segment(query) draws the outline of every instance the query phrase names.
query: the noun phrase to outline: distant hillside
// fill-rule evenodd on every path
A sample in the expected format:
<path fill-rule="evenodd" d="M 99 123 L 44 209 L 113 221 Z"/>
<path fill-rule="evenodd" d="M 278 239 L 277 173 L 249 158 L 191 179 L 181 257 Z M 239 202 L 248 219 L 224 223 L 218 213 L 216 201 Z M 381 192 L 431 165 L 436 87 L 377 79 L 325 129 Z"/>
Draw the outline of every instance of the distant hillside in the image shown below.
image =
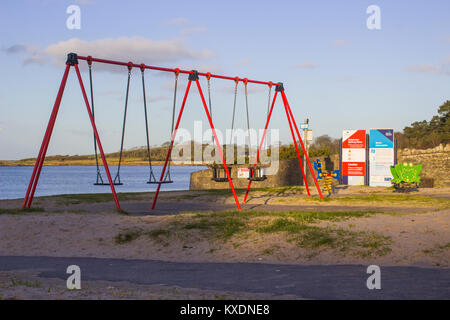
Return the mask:
<path fill-rule="evenodd" d="M 45 160 L 45 165 L 95 165 L 96 163 L 94 154 L 89 155 L 59 155 L 47 156 Z M 148 156 L 146 147 L 140 147 L 138 148 L 133 148 L 129 150 L 124 150 L 122 154 L 122 160 L 121 165 L 148 165 Z M 152 163 L 159 164 L 164 161 L 168 150 L 168 146 L 157 147 L 151 148 L 151 153 Z M 0 166 L 16 165 L 29 166 L 35 164 L 36 158 L 26 158 L 26 159 L 7 161 L 0 161 Z M 117 165 L 119 158 L 119 152 L 105 154 L 109 165 Z M 102 163 L 100 153 L 98 155 L 100 165 Z"/>
<path fill-rule="evenodd" d="M 95 155 L 55 155 L 46 157 L 45 161 L 45 165 L 53 166 L 76 165 L 96 165 Z M 309 151 L 310 157 L 331 155 L 338 152 L 338 140 L 329 137 L 325 135 L 316 138 Z M 132 165 L 148 165 L 148 156 L 146 147 L 137 147 L 123 151 L 121 165 L 127 166 Z M 160 146 L 151 148 L 151 154 L 152 164 L 159 165 L 164 163 L 168 148 L 169 143 L 167 142 Z M 289 145 L 283 145 L 279 146 L 279 159 L 283 160 L 297 157 L 296 151 L 292 143 Z M 0 166 L 33 166 L 37 158 L 26 158 L 28 159 L 14 160 L 10 161 L 0 160 Z M 119 152 L 105 154 L 109 165 L 117 165 L 119 160 Z M 191 161 L 193 161 L 195 146 L 200 147 L 204 150 L 208 146 L 207 144 L 201 145 L 195 142 L 187 142 L 191 147 Z M 237 146 L 234 144 L 235 152 L 235 162 L 237 153 Z M 226 156 L 227 145 L 222 148 Z M 98 154 L 99 164 L 102 164 L 100 154 Z M 303 153 L 300 147 L 300 155 L 303 156 Z"/>

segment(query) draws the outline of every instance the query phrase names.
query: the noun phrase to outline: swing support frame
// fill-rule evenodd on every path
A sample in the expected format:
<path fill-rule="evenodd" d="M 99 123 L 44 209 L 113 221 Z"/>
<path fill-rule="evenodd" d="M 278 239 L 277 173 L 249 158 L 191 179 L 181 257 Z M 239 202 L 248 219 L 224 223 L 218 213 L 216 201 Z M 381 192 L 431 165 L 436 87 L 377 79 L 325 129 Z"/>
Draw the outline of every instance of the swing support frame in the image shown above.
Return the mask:
<path fill-rule="evenodd" d="M 134 68 L 155 70 L 189 75 L 188 82 L 184 95 L 182 104 L 178 114 L 176 124 L 171 135 L 171 141 L 160 178 L 160 182 L 163 181 L 173 147 L 177 131 L 179 127 L 190 89 L 193 83 L 197 86 L 207 118 L 213 133 L 214 140 L 217 146 L 238 211 L 242 209 L 232 181 L 230 172 L 226 164 L 222 148 L 219 142 L 211 116 L 199 80 L 199 76 L 228 80 L 238 82 L 251 83 L 272 86 L 274 85 L 276 89 L 267 118 L 262 138 L 257 153 L 254 168 L 258 167 L 259 156 L 264 143 L 267 130 L 278 94 L 281 96 L 296 152 L 306 188 L 309 197 L 311 196 L 300 155 L 297 141 L 299 141 L 307 161 L 308 167 L 313 179 L 320 198 L 323 199 L 322 192 L 316 179 L 290 106 L 285 93 L 283 83 L 268 82 L 236 77 L 231 77 L 207 73 L 201 73 L 194 70 L 186 70 L 158 67 L 146 65 L 95 58 L 90 56 L 79 56 L 75 53 L 68 53 L 65 69 L 41 145 L 22 205 L 22 209 L 30 208 L 32 203 L 54 127 L 70 70 L 73 66 L 76 73 L 93 131 L 96 143 L 99 150 L 117 210 L 122 211 L 120 205 L 96 125 L 89 101 L 78 65 L 79 60 L 122 66 Z M 155 208 L 162 183 L 158 183 L 151 209 Z M 252 181 L 250 179 L 243 202 L 247 201 L 248 196 Z"/>

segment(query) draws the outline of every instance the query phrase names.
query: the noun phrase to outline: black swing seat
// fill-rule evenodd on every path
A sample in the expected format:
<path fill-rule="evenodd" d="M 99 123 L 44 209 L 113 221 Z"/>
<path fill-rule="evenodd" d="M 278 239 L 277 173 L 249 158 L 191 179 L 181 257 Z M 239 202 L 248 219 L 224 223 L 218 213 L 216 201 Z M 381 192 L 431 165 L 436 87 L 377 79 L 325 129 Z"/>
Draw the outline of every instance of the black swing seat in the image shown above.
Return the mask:
<path fill-rule="evenodd" d="M 95 183 L 92 185 L 99 186 L 108 186 L 111 184 L 107 183 L 101 182 L 103 183 Z M 123 183 L 113 183 L 113 185 L 123 185 Z"/>
<path fill-rule="evenodd" d="M 166 184 L 173 183 L 173 179 L 172 181 L 170 174 L 170 171 L 167 172 L 163 180 L 161 181 L 157 180 L 152 170 L 151 169 L 150 178 L 149 176 L 149 181 L 147 181 L 147 184 Z"/>
<path fill-rule="evenodd" d="M 154 180 L 150 180 L 146 183 L 149 184 L 164 184 L 173 183 L 173 180 L 168 180 L 158 181 Z"/>
<path fill-rule="evenodd" d="M 264 173 L 262 176 L 261 171 L 261 169 L 265 167 L 258 166 L 254 167 L 254 166 L 251 167 L 249 167 L 249 176 L 248 180 L 251 181 L 263 181 L 267 179 L 267 177 Z"/>
<path fill-rule="evenodd" d="M 105 183 L 100 174 L 98 174 L 98 176 L 97 181 L 92 185 L 97 186 L 109 186 L 110 184 L 107 180 Z M 116 182 L 117 179 L 114 179 L 113 181 L 113 185 L 123 185 L 123 183 L 119 181 L 120 182 Z"/>
<path fill-rule="evenodd" d="M 207 166 L 212 169 L 212 176 L 211 180 L 221 183 L 224 182 L 228 182 L 228 180 L 224 166 L 225 165 L 209 165 L 211 166 Z M 232 165 L 227 165 L 228 168 L 231 176 Z"/>

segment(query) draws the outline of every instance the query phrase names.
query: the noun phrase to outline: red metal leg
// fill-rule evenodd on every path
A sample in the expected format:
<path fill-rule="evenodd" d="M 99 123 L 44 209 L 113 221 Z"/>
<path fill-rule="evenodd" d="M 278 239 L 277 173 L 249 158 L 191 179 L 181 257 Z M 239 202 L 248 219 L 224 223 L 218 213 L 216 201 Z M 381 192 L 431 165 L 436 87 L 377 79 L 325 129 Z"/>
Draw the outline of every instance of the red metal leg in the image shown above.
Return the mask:
<path fill-rule="evenodd" d="M 103 163 L 109 182 L 114 199 L 116 206 L 117 210 L 121 211 L 120 205 L 117 196 L 114 186 L 106 159 L 95 123 L 91 110 L 91 109 L 86 93 L 80 72 L 77 64 L 74 65 L 79 82 L 82 93 L 86 106 L 87 110 L 91 123 L 94 132 L 95 138 L 97 142 Z"/>
<path fill-rule="evenodd" d="M 262 148 L 264 141 L 266 133 L 271 117 L 274 106 L 278 93 L 276 90 L 273 100 L 268 116 L 263 133 L 263 135 L 261 139 L 261 142 L 258 149 L 256 159 L 254 166 L 255 167 L 256 167 L 259 160 L 260 152 Z M 251 185 L 252 181 L 250 179 L 249 181 L 246 192 L 243 202 L 245 203 L 247 199 L 248 195 Z"/>
<path fill-rule="evenodd" d="M 160 182 L 162 182 L 164 178 L 164 176 L 168 162 L 170 158 L 174 142 L 175 136 L 176 138 L 176 133 L 178 129 L 187 98 L 191 85 L 192 81 L 190 80 L 189 79 L 188 83 L 183 100 L 177 120 L 176 125 L 172 134 L 171 141 L 168 151 L 160 178 Z M 152 205 L 152 210 L 155 208 L 157 200 L 161 186 L 161 183 L 159 183 L 156 190 Z"/>
<path fill-rule="evenodd" d="M 205 111 L 214 136 L 215 142 L 218 148 L 220 156 L 221 156 L 224 167 L 229 183 L 231 189 L 235 200 L 236 204 L 238 210 L 242 210 L 238 200 L 232 180 L 231 181 L 231 176 L 225 161 L 221 146 L 217 137 L 215 129 L 210 115 L 207 106 L 201 87 L 198 79 L 196 79 L 196 82 Z"/>
<path fill-rule="evenodd" d="M 291 118 L 293 123 L 300 142 L 305 156 L 308 164 L 309 169 L 314 181 L 317 190 L 321 199 L 323 200 L 323 196 L 320 187 L 314 174 L 313 169 L 308 156 L 302 140 L 297 126 L 291 109 L 287 100 L 287 98 L 284 91 L 281 92 L 283 100 L 285 103 L 285 107 Z"/>
<path fill-rule="evenodd" d="M 301 159 L 297 143 L 297 141 L 293 128 L 291 118 L 288 111 L 287 107 L 286 102 L 283 98 L 283 102 L 290 129 L 293 140 L 297 155 L 300 166 L 300 167 L 307 192 L 308 196 L 312 196 L 310 195 L 309 186 L 308 186 L 305 173 Z M 282 98 L 283 96 L 283 91 L 281 91 L 281 92 Z"/>
<path fill-rule="evenodd" d="M 46 130 L 44 136 L 34 167 L 26 193 L 22 206 L 22 210 L 26 207 L 32 187 L 35 181 L 36 172 L 41 160 L 42 153 L 47 142 L 47 138 L 56 113 L 56 106 L 58 102 L 63 91 L 63 85 L 65 85 L 65 79 L 67 79 L 70 67 L 68 64 L 66 67 L 60 86 L 51 115 L 49 119 L 48 125 Z"/>
<path fill-rule="evenodd" d="M 50 139 L 59 108 L 69 72 L 71 66 L 67 64 L 60 86 L 51 115 L 49 121 L 38 156 L 36 160 L 35 164 L 28 188 L 22 205 L 22 210 L 26 207 L 30 207 L 32 202 L 39 178 L 40 174 L 44 161 Z"/>

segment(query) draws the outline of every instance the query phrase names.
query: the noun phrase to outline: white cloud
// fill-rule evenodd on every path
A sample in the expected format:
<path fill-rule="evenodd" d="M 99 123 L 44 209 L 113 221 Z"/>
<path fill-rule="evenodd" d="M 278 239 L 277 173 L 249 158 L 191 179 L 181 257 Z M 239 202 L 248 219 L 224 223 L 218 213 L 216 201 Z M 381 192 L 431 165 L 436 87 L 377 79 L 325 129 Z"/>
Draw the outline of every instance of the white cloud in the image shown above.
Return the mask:
<path fill-rule="evenodd" d="M 53 57 L 53 62 L 59 63 L 64 60 L 68 52 L 75 52 L 80 55 L 90 55 L 96 57 L 101 57 L 107 59 L 115 59 L 125 61 L 131 59 L 136 63 L 144 62 L 148 64 L 154 63 L 173 62 L 182 59 L 207 59 L 213 56 L 212 52 L 208 50 L 193 50 L 186 48 L 184 42 L 177 39 L 156 41 L 141 37 L 124 37 L 120 38 L 112 38 L 90 41 L 86 41 L 75 38 L 55 44 L 51 45 L 43 51 Z"/>
<path fill-rule="evenodd" d="M 23 44 L 14 45 L 4 50 L 8 53 L 15 54 L 20 53 L 25 54 L 24 63 L 45 63 L 50 59 L 55 66 L 63 66 L 66 60 L 67 53 L 72 52 L 85 56 L 89 55 L 96 57 L 127 62 L 131 59 L 135 63 L 158 64 L 177 61 L 183 59 L 203 60 L 211 58 L 214 54 L 209 50 L 193 50 L 187 47 L 183 41 L 179 39 L 154 41 L 143 37 L 122 37 L 120 38 L 111 38 L 89 41 L 74 38 L 53 44 L 42 50 L 34 46 Z M 119 70 L 116 68 L 112 68 L 103 64 L 97 64 L 95 68 L 106 70 Z"/>
<path fill-rule="evenodd" d="M 404 70 L 411 72 L 417 72 L 431 74 L 443 75 L 447 75 L 450 76 L 450 55 L 447 56 L 443 58 L 442 58 L 438 64 L 429 64 L 415 65 L 407 66 Z"/>
<path fill-rule="evenodd" d="M 421 65 L 416 65 L 408 66 L 407 65 L 406 70 L 412 72 L 431 73 L 435 73 L 438 71 L 438 67 L 434 65 L 430 64 L 425 64 Z"/>
<path fill-rule="evenodd" d="M 48 58 L 37 46 L 25 44 L 21 43 L 23 44 L 16 44 L 9 47 L 5 49 L 2 50 L 9 54 L 21 54 L 25 55 L 25 57 L 23 61 L 24 64 L 30 64 L 34 63 L 43 64 L 47 62 Z"/>
<path fill-rule="evenodd" d="M 307 61 L 303 62 L 302 62 L 297 65 L 298 68 L 305 69 L 314 69 L 318 67 L 318 64 L 313 62 Z"/>
<path fill-rule="evenodd" d="M 348 41 L 344 40 L 336 40 L 332 42 L 332 45 L 335 46 L 346 46 L 350 44 Z"/>
<path fill-rule="evenodd" d="M 193 34 L 204 33 L 208 31 L 207 28 L 201 27 L 191 27 L 187 28 L 184 28 L 181 32 L 182 35 L 184 36 Z"/>

